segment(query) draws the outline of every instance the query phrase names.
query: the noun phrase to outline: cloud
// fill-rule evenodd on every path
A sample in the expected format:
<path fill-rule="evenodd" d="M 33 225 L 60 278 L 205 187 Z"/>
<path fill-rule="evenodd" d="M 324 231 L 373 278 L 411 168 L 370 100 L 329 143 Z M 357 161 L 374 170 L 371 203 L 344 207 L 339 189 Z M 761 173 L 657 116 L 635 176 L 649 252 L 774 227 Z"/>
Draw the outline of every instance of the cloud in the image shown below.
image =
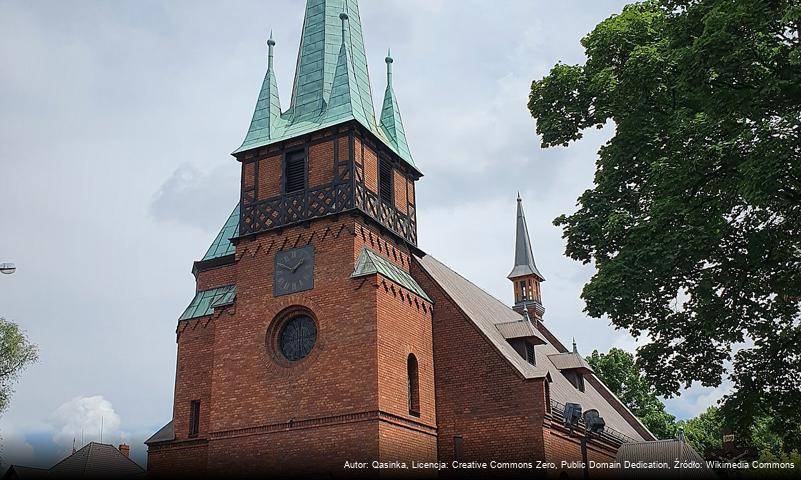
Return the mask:
<path fill-rule="evenodd" d="M 7 466 L 14 464 L 30 465 L 34 463 L 34 448 L 32 444 L 28 442 L 24 433 L 16 428 L 11 424 L 4 424 L 0 429 L 0 465 Z"/>
<path fill-rule="evenodd" d="M 210 171 L 203 171 L 193 164 L 184 163 L 175 170 L 156 192 L 150 205 L 150 212 L 158 221 L 171 222 L 209 231 L 219 228 L 221 220 L 235 206 L 239 185 L 237 164 L 232 159 L 230 164 L 218 166 Z"/>
<path fill-rule="evenodd" d="M 667 399 L 664 399 L 666 410 L 673 414 L 679 419 L 688 419 L 694 417 L 703 412 L 709 407 L 716 405 L 721 398 L 732 391 L 732 382 L 725 380 L 720 386 L 714 388 L 701 386 L 699 382 L 694 382 L 689 389 L 685 389 L 679 396 Z"/>
<path fill-rule="evenodd" d="M 78 447 L 90 441 L 98 441 L 102 439 L 103 443 L 113 443 L 119 440 L 124 440 L 129 436 L 120 430 L 121 418 L 115 411 L 111 403 L 99 394 L 92 396 L 78 396 L 60 405 L 51 416 L 50 422 L 54 429 L 53 442 L 63 451 L 69 453 L 74 445 Z"/>

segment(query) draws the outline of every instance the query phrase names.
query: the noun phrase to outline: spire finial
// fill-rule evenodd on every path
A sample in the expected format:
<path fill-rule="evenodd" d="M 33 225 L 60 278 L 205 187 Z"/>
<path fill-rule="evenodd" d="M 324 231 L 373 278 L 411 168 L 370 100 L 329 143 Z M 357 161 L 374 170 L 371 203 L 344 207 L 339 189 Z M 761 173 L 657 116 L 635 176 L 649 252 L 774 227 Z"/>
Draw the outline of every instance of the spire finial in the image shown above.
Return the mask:
<path fill-rule="evenodd" d="M 273 39 L 273 33 L 271 29 L 270 34 L 270 36 L 267 42 L 268 48 L 268 69 L 272 71 L 273 65 L 274 47 L 276 43 Z"/>
<path fill-rule="evenodd" d="M 344 10 L 339 16 L 340 19 L 342 24 L 342 43 L 344 46 L 345 42 L 346 22 L 349 18 L 347 13 Z"/>
<path fill-rule="evenodd" d="M 573 337 L 572 345 L 573 349 L 573 353 L 578 353 L 577 347 L 575 339 L 575 337 Z"/>
<path fill-rule="evenodd" d="M 387 65 L 387 80 L 388 86 L 392 84 L 392 64 L 394 60 L 393 59 L 391 55 L 391 51 L 392 50 L 388 49 L 387 58 L 386 56 L 385 61 Z"/>
<path fill-rule="evenodd" d="M 517 201 L 520 202 L 522 201 L 521 196 L 519 190 L 517 192 Z"/>

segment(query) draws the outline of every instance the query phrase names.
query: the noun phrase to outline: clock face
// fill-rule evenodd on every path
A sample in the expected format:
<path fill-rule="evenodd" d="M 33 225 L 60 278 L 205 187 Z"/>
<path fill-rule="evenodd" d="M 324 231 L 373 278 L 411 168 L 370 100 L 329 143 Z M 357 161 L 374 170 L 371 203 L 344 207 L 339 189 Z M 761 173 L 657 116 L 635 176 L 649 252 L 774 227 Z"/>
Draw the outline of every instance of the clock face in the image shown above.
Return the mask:
<path fill-rule="evenodd" d="M 314 247 L 310 245 L 308 246 L 294 249 L 277 253 L 275 257 L 274 280 L 274 295 L 279 296 L 312 289 L 313 285 L 314 255 Z"/>

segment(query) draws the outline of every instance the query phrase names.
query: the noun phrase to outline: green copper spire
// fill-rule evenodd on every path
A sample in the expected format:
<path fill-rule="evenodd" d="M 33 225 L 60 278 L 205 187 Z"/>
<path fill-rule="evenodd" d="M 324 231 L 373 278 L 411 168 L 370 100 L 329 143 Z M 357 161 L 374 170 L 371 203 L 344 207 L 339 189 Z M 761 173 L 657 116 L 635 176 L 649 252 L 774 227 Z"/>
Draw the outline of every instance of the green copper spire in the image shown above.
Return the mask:
<path fill-rule="evenodd" d="M 395 100 L 391 94 L 391 108 L 387 111 L 392 118 L 383 128 L 376 119 L 357 0 L 307 0 L 290 106 L 285 112 L 281 113 L 272 65 L 272 53 L 251 126 L 243 143 L 234 154 L 316 131 L 337 124 L 355 120 L 368 129 L 382 142 L 414 168 L 413 161 L 406 142 Z"/>
<path fill-rule="evenodd" d="M 409 149 L 402 121 L 400 112 L 394 92 L 392 82 L 392 65 L 394 61 L 389 50 L 385 60 L 387 67 L 387 86 L 385 92 L 380 122 L 380 128 L 392 143 L 395 151 L 404 159 L 411 159 L 411 153 Z"/>
<path fill-rule="evenodd" d="M 271 31 L 268 43 L 268 68 L 261 89 L 249 130 L 243 143 L 239 150 L 244 150 L 264 144 L 269 141 L 273 133 L 279 128 L 282 122 L 280 103 L 275 75 L 273 69 L 274 48 L 275 44 Z"/>
<path fill-rule="evenodd" d="M 340 16 L 342 27 L 343 39 L 341 43 L 328 104 L 324 117 L 323 123 L 335 123 L 337 119 L 351 115 L 361 123 L 367 125 L 374 121 L 371 103 L 368 110 L 364 106 L 361 96 L 357 94 L 358 90 L 358 82 L 355 70 L 345 41 L 346 35 L 346 25 L 349 20 L 348 14 L 342 12 Z"/>

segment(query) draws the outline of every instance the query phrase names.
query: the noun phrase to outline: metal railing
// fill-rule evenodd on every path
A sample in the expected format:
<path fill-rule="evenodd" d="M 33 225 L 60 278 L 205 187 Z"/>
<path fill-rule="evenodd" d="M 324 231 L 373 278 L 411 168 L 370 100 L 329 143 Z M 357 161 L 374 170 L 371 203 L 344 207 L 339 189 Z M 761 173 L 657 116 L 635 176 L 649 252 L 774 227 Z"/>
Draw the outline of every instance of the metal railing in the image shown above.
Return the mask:
<path fill-rule="evenodd" d="M 608 426 L 605 426 L 603 432 L 594 434 L 596 436 L 615 444 L 620 445 L 627 443 L 634 443 L 638 441 Z M 555 400 L 551 400 L 551 416 L 562 425 L 564 424 L 564 415 L 565 405 Z M 582 417 L 579 421 L 577 430 L 586 431 L 586 426 Z"/>

